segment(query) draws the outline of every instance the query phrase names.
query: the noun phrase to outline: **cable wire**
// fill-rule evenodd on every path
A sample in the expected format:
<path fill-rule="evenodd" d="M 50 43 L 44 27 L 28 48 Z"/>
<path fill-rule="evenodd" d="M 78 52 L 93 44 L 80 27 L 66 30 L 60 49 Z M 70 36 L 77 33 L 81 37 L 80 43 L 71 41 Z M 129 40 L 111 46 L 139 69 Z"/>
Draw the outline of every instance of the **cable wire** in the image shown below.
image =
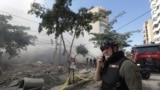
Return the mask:
<path fill-rule="evenodd" d="M 147 11 L 134 19 L 128 22 L 122 26 L 116 29 L 117 31 L 132 23 L 142 17 L 147 14 L 151 11 L 151 9 Z"/>
<path fill-rule="evenodd" d="M 8 14 L 16 17 L 27 21 L 39 24 L 40 23 L 35 21 L 22 17 L 21 17 L 17 15 L 12 14 L 5 11 L 0 10 L 0 12 Z"/>

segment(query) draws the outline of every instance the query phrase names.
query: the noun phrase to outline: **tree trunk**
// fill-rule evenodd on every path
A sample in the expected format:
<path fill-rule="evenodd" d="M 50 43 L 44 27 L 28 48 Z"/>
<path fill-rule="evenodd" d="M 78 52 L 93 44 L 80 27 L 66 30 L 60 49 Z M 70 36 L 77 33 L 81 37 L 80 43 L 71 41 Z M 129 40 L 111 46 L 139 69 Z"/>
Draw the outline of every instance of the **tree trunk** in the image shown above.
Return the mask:
<path fill-rule="evenodd" d="M 76 33 L 74 33 L 74 36 L 72 40 L 70 48 L 69 57 L 70 57 L 72 51 L 72 47 L 75 39 Z"/>

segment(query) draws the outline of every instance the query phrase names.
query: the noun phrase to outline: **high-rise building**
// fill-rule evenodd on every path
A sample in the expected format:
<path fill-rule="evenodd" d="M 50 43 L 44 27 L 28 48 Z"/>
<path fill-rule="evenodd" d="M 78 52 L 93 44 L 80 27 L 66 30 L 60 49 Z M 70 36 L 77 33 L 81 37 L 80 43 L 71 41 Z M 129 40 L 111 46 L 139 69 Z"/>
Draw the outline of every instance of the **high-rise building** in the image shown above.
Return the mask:
<path fill-rule="evenodd" d="M 153 28 L 154 42 L 156 43 L 160 43 L 160 0 L 150 0 L 151 6 L 151 10 L 153 11 L 151 11 L 153 23 Z"/>
<path fill-rule="evenodd" d="M 90 41 L 91 38 L 94 37 L 92 34 L 89 34 L 91 33 L 103 33 L 108 24 L 108 16 L 107 16 L 103 18 L 102 18 L 99 20 L 93 23 L 90 23 L 91 26 L 92 24 L 92 31 L 91 29 L 90 33 L 87 33 L 89 32 L 84 31 L 84 34 L 80 36 L 79 37 L 78 39 L 77 37 L 74 43 L 75 46 L 81 45 L 80 44 L 85 46 L 88 50 L 88 55 L 85 57 L 91 57 L 91 58 L 99 56 L 99 53 L 101 53 L 100 49 L 94 45 L 93 41 Z M 108 11 L 100 6 L 97 6 L 90 8 L 88 12 L 96 13 L 105 12 L 107 13 Z M 77 53 L 72 53 L 73 55 Z M 72 50 L 75 51 L 77 50 Z"/>
<path fill-rule="evenodd" d="M 144 23 L 143 28 L 143 32 L 144 44 L 151 44 L 149 43 L 154 42 L 153 35 L 153 31 L 152 22 L 153 24 L 152 19 L 150 19 Z"/>
<path fill-rule="evenodd" d="M 108 20 L 109 22 L 108 17 L 107 15 L 106 18 L 101 18 L 101 20 L 94 22 L 96 23 L 91 23 L 92 27 L 92 31 L 95 32 L 100 33 L 104 32 L 104 30 L 108 24 Z M 95 13 L 104 12 L 108 12 L 108 11 L 100 6 L 97 6 L 92 8 L 88 11 L 91 12 Z"/>

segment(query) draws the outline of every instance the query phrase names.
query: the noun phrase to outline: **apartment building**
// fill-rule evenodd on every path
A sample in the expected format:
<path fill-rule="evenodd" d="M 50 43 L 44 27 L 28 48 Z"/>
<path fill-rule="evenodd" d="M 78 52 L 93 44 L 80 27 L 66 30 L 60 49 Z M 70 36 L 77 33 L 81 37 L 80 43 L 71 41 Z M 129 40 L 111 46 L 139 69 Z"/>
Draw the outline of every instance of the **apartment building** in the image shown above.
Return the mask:
<path fill-rule="evenodd" d="M 104 32 L 104 28 L 105 29 L 107 25 L 109 20 L 108 19 L 108 15 L 106 18 L 102 18 L 101 20 L 94 22 L 96 23 L 91 23 L 92 27 L 92 32 L 95 32 L 100 33 Z M 92 8 L 88 11 L 91 12 L 95 13 L 96 11 L 96 13 L 101 12 L 107 12 L 107 10 L 100 6 L 97 6 Z"/>
<path fill-rule="evenodd" d="M 149 43 L 154 42 L 153 31 L 153 27 L 152 26 L 153 22 L 152 19 L 150 19 L 144 23 L 143 28 L 143 32 L 144 44 L 151 44 Z"/>
<path fill-rule="evenodd" d="M 91 30 L 89 34 L 88 32 L 84 31 L 84 35 L 79 36 L 79 38 L 76 38 L 74 44 L 76 46 L 80 45 L 80 44 L 85 46 L 88 50 L 88 55 L 85 57 L 91 57 L 89 58 L 96 57 L 99 55 L 96 53 L 101 53 L 100 49 L 94 45 L 92 41 L 89 40 L 93 37 L 95 37 L 91 34 L 90 33 L 102 33 L 103 33 L 105 29 L 108 24 L 108 16 L 104 17 L 106 18 L 101 18 L 101 19 L 93 23 L 89 23 L 92 25 L 92 30 Z M 90 8 L 88 12 L 98 13 L 101 12 L 106 12 L 108 11 L 100 6 L 96 6 L 91 8 Z M 81 58 L 82 57 L 77 56 L 78 59 L 85 60 Z M 74 57 L 74 54 L 77 54 L 74 52 L 72 54 Z M 75 51 L 76 51 L 74 47 L 73 51 Z"/>
<path fill-rule="evenodd" d="M 160 43 L 160 0 L 150 0 L 151 6 L 151 10 L 153 11 L 151 11 L 153 23 L 153 28 L 154 42 L 156 43 Z"/>

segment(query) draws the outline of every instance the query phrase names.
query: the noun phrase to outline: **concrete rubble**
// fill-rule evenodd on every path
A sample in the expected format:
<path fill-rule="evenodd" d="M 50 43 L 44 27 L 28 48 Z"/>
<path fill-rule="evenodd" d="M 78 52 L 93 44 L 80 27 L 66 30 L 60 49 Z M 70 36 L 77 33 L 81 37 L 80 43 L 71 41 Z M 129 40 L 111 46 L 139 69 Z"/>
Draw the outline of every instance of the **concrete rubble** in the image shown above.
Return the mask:
<path fill-rule="evenodd" d="M 42 88 L 42 90 L 47 90 L 55 86 L 60 85 L 64 83 L 67 75 L 66 75 L 68 71 L 66 67 L 64 66 L 54 66 L 50 64 L 46 64 L 38 62 L 38 63 L 25 64 L 21 65 L 17 65 L 13 66 L 8 69 L 4 71 L 3 72 L 1 76 L 0 74 L 0 90 L 15 90 L 20 89 L 20 81 L 23 81 L 23 84 L 21 88 L 32 87 L 35 89 L 33 90 L 38 90 L 38 88 Z M 29 85 L 32 84 L 33 86 Z M 21 83 L 22 85 L 22 82 Z"/>
<path fill-rule="evenodd" d="M 0 76 L 0 90 L 28 90 L 25 88 L 30 88 L 36 90 L 60 90 L 66 81 L 66 80 L 68 76 L 68 68 L 65 66 L 55 66 L 51 64 L 47 63 L 43 63 L 43 62 L 38 61 L 33 63 L 19 64 L 11 65 L 6 69 L 8 70 L 3 71 Z M 89 81 L 91 80 L 89 79 L 93 79 L 94 73 L 91 69 L 83 69 L 85 68 L 85 64 L 79 64 L 76 69 L 75 72 L 74 85 L 73 82 L 70 82 L 70 85 L 67 85 L 66 90 L 67 90 L 68 87 L 68 90 L 72 88 L 77 86 L 78 85 L 83 84 Z M 83 80 L 82 78 L 86 78 L 89 80 Z M 57 89 L 52 89 L 56 87 L 60 87 Z M 72 81 L 72 78 L 69 80 Z M 80 76 L 81 78 L 79 78 Z M 77 76 L 79 77 L 76 77 Z"/>

